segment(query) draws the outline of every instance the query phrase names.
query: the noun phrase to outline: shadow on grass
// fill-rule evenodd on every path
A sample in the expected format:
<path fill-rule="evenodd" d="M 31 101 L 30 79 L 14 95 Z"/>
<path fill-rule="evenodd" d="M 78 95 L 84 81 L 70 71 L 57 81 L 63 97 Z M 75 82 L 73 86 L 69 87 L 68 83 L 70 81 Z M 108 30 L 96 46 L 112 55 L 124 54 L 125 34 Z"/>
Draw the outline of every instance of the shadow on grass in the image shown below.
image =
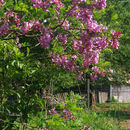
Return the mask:
<path fill-rule="evenodd" d="M 126 111 L 121 111 L 115 110 L 117 111 L 113 110 L 109 110 L 102 113 L 105 115 L 105 116 L 115 118 L 121 121 L 126 120 L 130 120 L 130 112 Z M 101 113 L 100 111 L 99 113 Z"/>

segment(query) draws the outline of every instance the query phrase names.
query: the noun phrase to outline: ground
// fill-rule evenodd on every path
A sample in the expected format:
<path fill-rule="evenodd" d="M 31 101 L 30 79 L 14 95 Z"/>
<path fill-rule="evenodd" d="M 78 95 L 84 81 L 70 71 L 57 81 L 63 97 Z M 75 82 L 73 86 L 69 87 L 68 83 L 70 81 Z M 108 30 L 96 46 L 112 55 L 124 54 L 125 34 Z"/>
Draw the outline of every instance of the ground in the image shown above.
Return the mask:
<path fill-rule="evenodd" d="M 124 129 L 129 130 L 130 128 L 130 103 L 125 104 L 113 103 L 108 103 L 106 104 L 98 104 L 95 108 L 95 110 L 99 112 L 100 113 L 102 112 L 107 116 L 114 118 L 115 121 L 118 121 L 119 125 L 120 123 L 121 128 L 123 127 Z"/>

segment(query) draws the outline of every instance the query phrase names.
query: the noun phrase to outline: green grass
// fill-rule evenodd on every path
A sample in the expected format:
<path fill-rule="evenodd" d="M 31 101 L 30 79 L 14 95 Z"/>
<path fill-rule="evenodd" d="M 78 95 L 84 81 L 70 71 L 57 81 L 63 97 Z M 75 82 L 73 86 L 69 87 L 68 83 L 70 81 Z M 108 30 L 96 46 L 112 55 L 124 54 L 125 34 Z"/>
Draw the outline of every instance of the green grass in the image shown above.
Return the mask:
<path fill-rule="evenodd" d="M 97 104 L 96 107 L 96 112 L 100 114 L 102 113 L 103 115 L 112 119 L 115 121 L 119 121 L 118 122 L 119 125 L 121 121 L 123 121 L 130 120 L 130 103 L 105 103 L 101 104 Z M 126 129 L 130 129 L 130 127 L 128 128 Z"/>

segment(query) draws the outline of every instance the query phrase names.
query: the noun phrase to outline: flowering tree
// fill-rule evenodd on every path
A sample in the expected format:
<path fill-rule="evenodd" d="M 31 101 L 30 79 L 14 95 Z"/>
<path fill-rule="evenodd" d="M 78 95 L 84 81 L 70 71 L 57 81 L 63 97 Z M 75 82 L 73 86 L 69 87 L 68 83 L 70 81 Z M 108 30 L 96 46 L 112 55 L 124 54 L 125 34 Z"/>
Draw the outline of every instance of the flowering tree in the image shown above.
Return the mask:
<path fill-rule="evenodd" d="M 130 37 L 129 34 L 129 16 L 128 18 L 130 6 L 128 1 L 114 0 L 116 1 L 110 0 L 108 1 L 107 2 L 107 7 L 105 10 L 101 10 L 98 14 L 97 16 L 96 14 L 96 19 L 105 25 L 112 27 L 114 30 L 119 31 L 119 29 L 122 33 L 122 35 L 119 40 L 120 45 L 118 50 L 116 52 L 115 50 L 111 48 L 107 48 L 104 52 L 103 55 L 105 55 L 104 60 L 110 62 L 110 67 L 112 71 L 109 70 L 108 76 L 106 77 L 111 77 L 111 80 L 114 81 L 109 83 L 112 84 L 124 84 L 129 85 L 127 84 L 129 77 L 129 68 L 130 64 L 129 60 L 130 58 L 128 58 L 129 56 L 130 47 L 129 42 Z M 106 51 L 107 50 L 109 51 Z"/>
<path fill-rule="evenodd" d="M 99 10 L 103 10 L 106 6 L 106 0 L 61 0 L 63 1 L 57 0 L 33 0 L 26 2 L 20 4 L 14 8 L 7 8 L 5 0 L 0 0 L 0 6 L 4 13 L 1 16 L 0 25 L 1 23 L 0 30 L 0 34 L 1 40 L 9 40 L 15 43 L 18 47 L 22 49 L 21 40 L 24 36 L 24 42 L 28 42 L 28 37 L 36 42 L 32 45 L 34 47 L 40 44 L 43 49 L 48 55 L 56 65 L 62 67 L 66 70 L 70 72 L 76 73 L 77 79 L 81 80 L 83 72 L 89 68 L 91 69 L 90 74 L 91 79 L 94 81 L 97 79 L 97 74 L 99 74 L 103 77 L 105 76 L 104 71 L 100 67 L 96 67 L 99 61 L 99 56 L 102 50 L 110 46 L 113 48 L 118 49 L 119 44 L 117 38 L 121 37 L 121 33 L 107 28 L 107 27 L 97 23 L 94 16 Z"/>

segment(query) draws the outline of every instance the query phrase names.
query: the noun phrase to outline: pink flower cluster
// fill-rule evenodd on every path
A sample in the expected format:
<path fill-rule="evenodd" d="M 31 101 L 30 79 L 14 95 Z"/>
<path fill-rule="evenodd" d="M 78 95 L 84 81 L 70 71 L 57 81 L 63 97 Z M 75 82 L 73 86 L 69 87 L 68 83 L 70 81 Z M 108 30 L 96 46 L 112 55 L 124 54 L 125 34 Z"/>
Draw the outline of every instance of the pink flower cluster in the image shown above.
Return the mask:
<path fill-rule="evenodd" d="M 67 34 L 63 34 L 59 33 L 58 36 L 60 42 L 64 44 L 68 43 L 67 42 Z"/>
<path fill-rule="evenodd" d="M 65 20 L 62 25 L 63 26 L 65 30 L 69 30 L 69 25 L 70 27 L 69 22 L 70 21 Z"/>
<path fill-rule="evenodd" d="M 67 121 L 70 120 L 75 120 L 75 116 L 73 116 L 71 112 L 67 109 L 63 109 L 60 114 L 60 117 L 58 118 L 63 118 L 67 120 Z M 48 112 L 52 115 L 58 114 L 55 109 L 54 107 L 53 109 Z"/>
<path fill-rule="evenodd" d="M 31 29 L 37 32 L 38 31 L 40 31 L 41 24 L 40 23 L 38 20 L 33 21 L 35 20 L 28 22 L 24 22 L 24 26 L 20 26 L 19 28 L 22 32 L 24 34 L 29 33 L 27 32 Z"/>
<path fill-rule="evenodd" d="M 112 43 L 110 43 L 113 48 L 118 49 L 119 45 L 119 43 L 117 39 L 116 38 L 116 37 L 120 38 L 121 34 L 121 32 L 116 32 L 115 30 L 111 30 L 111 33 L 113 37 L 112 38 L 110 41 Z"/>
<path fill-rule="evenodd" d="M 105 77 L 105 75 L 104 70 L 100 71 L 99 72 L 99 68 L 95 66 L 96 67 L 92 67 L 92 69 L 94 72 L 95 73 L 91 73 L 90 76 L 92 81 L 98 80 L 97 79 L 97 74 L 99 74 L 103 77 Z"/>
<path fill-rule="evenodd" d="M 68 58 L 69 57 L 65 55 L 61 56 L 59 54 L 55 55 L 57 54 L 53 54 L 52 57 L 52 62 L 53 62 L 57 65 L 69 70 L 71 72 L 76 72 L 74 71 L 78 70 L 79 67 L 77 66 L 75 66 L 74 61 L 73 61 Z M 73 55 L 72 57 L 73 59 L 76 58 L 76 55 Z"/>
<path fill-rule="evenodd" d="M 29 30 L 30 29 L 32 28 L 33 24 L 34 23 L 24 22 L 24 26 L 20 27 L 21 30 L 23 34 L 27 33 Z"/>
<path fill-rule="evenodd" d="M 82 129 L 83 130 L 90 130 L 90 127 L 86 126 L 85 124 Z"/>
<path fill-rule="evenodd" d="M 52 115 L 58 114 L 57 113 L 55 109 L 54 107 L 53 109 L 48 112 Z"/>
<path fill-rule="evenodd" d="M 40 42 L 41 46 L 41 47 L 45 49 L 50 46 L 50 41 L 51 43 L 53 34 L 50 32 L 52 31 L 50 31 L 46 28 L 45 27 L 44 34 L 45 35 L 41 34 Z"/>
<path fill-rule="evenodd" d="M 72 116 L 72 114 L 69 110 L 65 109 L 61 112 L 63 112 L 63 115 L 60 116 L 62 117 L 67 120 L 67 121 L 71 119 L 71 120 L 75 120 L 75 116 Z"/>
<path fill-rule="evenodd" d="M 36 8 L 41 8 L 45 11 L 49 11 L 48 8 L 52 5 L 50 4 L 55 3 L 57 8 L 57 9 L 61 9 L 59 8 L 64 7 L 64 4 L 59 0 L 48 0 L 50 1 L 46 0 L 45 1 L 39 0 L 31 0 L 32 3 L 33 1 L 33 7 Z"/>
<path fill-rule="evenodd" d="M 0 26 L 0 36 L 7 35 L 7 34 L 11 29 L 11 34 L 12 32 L 15 37 L 16 35 L 16 43 L 19 47 L 20 49 L 19 36 L 17 35 L 27 35 L 27 33 L 32 33 L 32 32 L 39 36 L 40 35 L 39 41 L 41 45 L 41 47 L 45 49 L 50 46 L 51 42 L 55 40 L 57 37 L 59 45 L 63 46 L 65 54 L 61 53 L 62 54 L 52 54 L 52 62 L 53 62 L 57 65 L 77 74 L 76 76 L 78 80 L 82 80 L 83 70 L 87 68 L 88 68 L 92 67 L 92 70 L 95 72 L 90 74 L 91 78 L 94 82 L 97 78 L 97 74 L 99 74 L 103 77 L 105 76 L 104 71 L 99 72 L 99 71 L 95 70 L 98 69 L 91 66 L 98 64 L 99 58 L 101 51 L 111 45 L 113 48 L 118 49 L 119 44 L 117 38 L 120 38 L 121 34 L 120 32 L 116 32 L 113 30 L 111 30 L 112 37 L 110 41 L 107 36 L 102 36 L 103 31 L 107 31 L 107 27 L 103 27 L 103 25 L 102 24 L 98 24 L 96 20 L 94 20 L 92 10 L 97 9 L 102 9 L 106 8 L 106 0 L 90 0 L 90 5 L 84 0 L 72 0 L 71 3 L 69 11 L 65 12 L 64 11 L 65 16 L 64 18 L 59 14 L 63 12 L 60 9 L 65 6 L 60 0 L 31 0 L 32 3 L 34 8 L 42 8 L 44 12 L 45 11 L 49 11 L 49 8 L 53 8 L 54 6 L 52 5 L 56 5 L 56 15 L 52 18 L 48 18 L 51 20 L 57 20 L 56 24 L 52 25 L 52 24 L 48 25 L 48 26 L 44 24 L 47 19 L 44 19 L 42 23 L 38 20 L 24 21 L 24 23 L 21 23 L 20 18 L 21 16 L 13 12 L 13 9 L 5 13 L 6 15 L 3 22 L 0 21 L 3 25 Z M 74 17 L 76 21 L 79 21 L 76 23 L 80 23 L 81 26 L 75 28 L 72 23 L 70 17 Z M 17 34 L 17 30 L 15 30 L 13 26 L 8 26 L 12 24 L 15 24 L 19 30 Z M 4 0 L 0 0 L 0 5 L 4 3 Z M 71 48 L 71 50 L 68 54 L 68 48 Z M 61 33 L 60 29 L 65 30 Z M 13 20 L 11 20 L 12 18 L 13 16 Z M 73 36 L 73 40 L 71 39 Z"/>
<path fill-rule="evenodd" d="M 48 0 L 45 0 L 44 2 L 41 0 L 31 0 L 32 3 L 33 1 L 33 7 L 36 8 L 42 8 L 44 12 L 45 11 L 48 11 L 48 8 L 52 5 L 46 1 Z"/>
<path fill-rule="evenodd" d="M 103 9 L 106 8 L 106 0 L 94 0 L 95 3 L 95 7 L 99 9 Z"/>
<path fill-rule="evenodd" d="M 51 3 L 55 3 L 57 8 L 60 9 L 60 8 L 65 6 L 64 5 L 60 0 L 50 0 Z"/>
<path fill-rule="evenodd" d="M 9 25 L 4 25 L 0 26 L 0 36 L 1 36 L 5 34 L 7 34 L 9 27 Z"/>
<path fill-rule="evenodd" d="M 4 0 L 0 0 L 0 7 L 4 2 Z"/>

